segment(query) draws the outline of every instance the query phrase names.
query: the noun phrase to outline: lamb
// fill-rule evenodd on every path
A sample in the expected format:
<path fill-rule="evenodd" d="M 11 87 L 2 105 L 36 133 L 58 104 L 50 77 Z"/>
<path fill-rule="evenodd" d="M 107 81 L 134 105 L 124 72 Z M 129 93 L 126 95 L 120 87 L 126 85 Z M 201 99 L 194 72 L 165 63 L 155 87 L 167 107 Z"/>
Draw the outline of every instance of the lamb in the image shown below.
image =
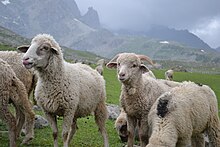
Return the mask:
<path fill-rule="evenodd" d="M 128 138 L 127 122 L 127 117 L 125 112 L 123 108 L 122 107 L 120 113 L 115 122 L 115 128 L 122 142 L 127 142 Z M 135 139 L 138 140 L 139 140 L 138 135 L 138 129 L 136 126 L 135 131 Z"/>
<path fill-rule="evenodd" d="M 194 146 L 205 147 L 203 132 L 206 131 L 210 140 L 211 147 L 220 147 L 220 123 L 218 115 L 218 105 L 216 96 L 212 89 L 205 85 L 201 86 L 191 82 L 184 82 L 181 86 L 173 88 L 171 91 L 165 93 L 159 97 L 150 110 L 148 119 L 152 134 L 149 140 L 147 147 L 163 147 L 167 146 L 172 147 L 179 147 Z"/>
<path fill-rule="evenodd" d="M 157 98 L 162 94 L 172 88 L 170 86 L 160 81 L 149 76 L 145 76 L 143 73 L 150 71 L 145 65 L 140 62 L 144 60 L 152 64 L 153 64 L 152 60 L 148 57 L 143 55 L 137 55 L 133 53 L 120 53 L 113 58 L 107 65 L 108 68 L 117 68 L 117 73 L 119 81 L 122 83 L 120 99 L 121 106 L 125 111 L 127 115 L 128 127 L 128 147 L 132 147 L 134 143 L 134 132 L 137 122 L 139 127 L 139 136 L 140 142 L 142 147 L 146 146 L 148 142 L 148 119 L 147 117 L 151 107 Z"/>
<path fill-rule="evenodd" d="M 62 135 L 64 147 L 68 146 L 73 136 L 76 131 L 77 125 L 77 118 L 87 116 L 94 112 L 96 124 L 98 125 L 99 129 L 104 140 L 104 146 L 108 147 L 108 140 L 107 133 L 105 127 L 105 122 L 107 119 L 107 108 L 105 104 L 106 94 L 105 87 L 105 83 L 104 79 L 97 71 L 86 65 L 79 63 L 72 64 L 67 62 L 63 59 L 63 55 L 62 50 L 59 45 L 51 35 L 45 34 L 37 34 L 32 40 L 30 46 L 22 46 L 18 47 L 19 51 L 26 52 L 23 57 L 23 63 L 25 67 L 29 69 L 34 68 L 38 75 L 38 81 L 36 86 L 35 95 L 38 103 L 43 109 L 45 113 L 47 120 L 49 121 L 53 131 L 54 147 L 58 147 L 58 134 L 57 121 L 56 116 L 63 116 L 63 122 Z"/>
<path fill-rule="evenodd" d="M 23 53 L 19 53 L 15 51 L 0 51 L 0 58 L 7 62 L 11 67 L 15 73 L 17 77 L 21 80 L 26 88 L 28 95 L 30 99 L 31 94 L 34 89 L 36 85 L 37 79 L 36 75 L 35 75 L 33 70 L 28 70 L 23 66 L 21 61 L 24 54 Z"/>
<path fill-rule="evenodd" d="M 104 59 L 101 59 L 97 61 L 97 65 L 95 69 L 96 70 L 102 75 L 103 75 L 103 72 L 104 68 L 103 70 L 104 62 L 105 62 Z"/>
<path fill-rule="evenodd" d="M 166 71 L 165 74 L 165 79 L 168 80 L 172 81 L 173 80 L 173 76 L 174 72 L 172 69 L 170 69 Z"/>
<path fill-rule="evenodd" d="M 22 142 L 22 144 L 26 144 L 30 142 L 34 137 L 34 123 L 35 115 L 33 111 L 32 110 L 30 102 L 29 102 L 25 87 L 22 82 L 18 79 L 11 67 L 7 62 L 1 59 L 0 60 L 0 82 L 1 80 L 0 87 L 0 118 L 4 121 L 5 121 L 8 126 L 9 132 L 10 147 L 15 147 L 16 145 L 16 141 L 20 134 L 23 125 L 26 120 L 26 131 L 25 137 Z M 16 113 L 16 119 L 15 117 L 10 111 L 8 107 L 9 102 L 12 102 L 15 107 Z"/>

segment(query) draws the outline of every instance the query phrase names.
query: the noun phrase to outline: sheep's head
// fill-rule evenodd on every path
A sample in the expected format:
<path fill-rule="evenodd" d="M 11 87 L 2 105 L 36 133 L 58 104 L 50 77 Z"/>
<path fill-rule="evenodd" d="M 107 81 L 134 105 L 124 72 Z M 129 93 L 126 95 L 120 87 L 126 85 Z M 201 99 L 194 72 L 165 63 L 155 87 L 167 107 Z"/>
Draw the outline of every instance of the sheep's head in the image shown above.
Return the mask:
<path fill-rule="evenodd" d="M 31 67 L 39 68 L 43 68 L 47 66 L 49 58 L 53 55 L 59 55 L 61 50 L 58 44 L 53 38 L 52 36 L 45 34 L 39 34 L 32 39 L 31 45 L 24 45 L 17 48 L 20 51 L 24 53 L 25 53 L 23 57 L 23 65 L 28 69 L 33 68 Z"/>
<path fill-rule="evenodd" d="M 133 53 L 123 53 L 116 55 L 107 65 L 108 68 L 117 68 L 117 72 L 118 78 L 122 83 L 125 83 L 132 79 L 134 78 L 132 77 L 140 77 L 141 74 L 149 71 L 149 70 L 141 61 L 145 60 L 149 62 L 151 64 L 153 64 L 152 60 L 148 57 L 143 55 L 137 55 Z"/>

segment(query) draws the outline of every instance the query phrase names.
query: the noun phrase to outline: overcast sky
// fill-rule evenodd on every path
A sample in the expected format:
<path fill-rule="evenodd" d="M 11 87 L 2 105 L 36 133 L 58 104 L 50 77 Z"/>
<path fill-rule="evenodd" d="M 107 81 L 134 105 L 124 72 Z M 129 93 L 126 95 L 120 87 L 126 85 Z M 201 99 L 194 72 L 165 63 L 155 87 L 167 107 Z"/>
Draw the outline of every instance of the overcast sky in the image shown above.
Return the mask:
<path fill-rule="evenodd" d="M 88 7 L 92 6 L 96 11 L 97 9 L 100 19 L 101 23 L 105 26 L 114 29 L 135 29 L 133 30 L 142 29 L 146 29 L 148 25 L 154 24 L 163 25 L 167 26 L 171 28 L 182 29 L 187 29 L 192 32 L 198 36 L 212 47 L 215 48 L 220 46 L 220 0 L 76 0 L 76 2 L 82 14 L 83 14 L 87 11 Z"/>

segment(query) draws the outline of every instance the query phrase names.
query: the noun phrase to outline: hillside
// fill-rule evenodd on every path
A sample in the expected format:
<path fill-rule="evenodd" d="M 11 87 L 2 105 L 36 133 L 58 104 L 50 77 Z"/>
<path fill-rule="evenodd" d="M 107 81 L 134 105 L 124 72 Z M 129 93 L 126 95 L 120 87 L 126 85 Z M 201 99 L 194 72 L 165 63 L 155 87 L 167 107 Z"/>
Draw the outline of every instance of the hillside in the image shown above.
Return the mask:
<path fill-rule="evenodd" d="M 16 47 L 25 44 L 30 44 L 31 39 L 26 38 L 19 35 L 5 28 L 0 26 L 0 49 L 1 51 L 6 50 L 16 50 Z M 81 51 L 68 48 L 64 46 L 62 46 L 62 48 L 64 51 L 64 58 L 69 61 L 72 62 L 79 62 L 94 63 L 104 57 L 98 56 L 96 54 L 86 51 Z"/>
<path fill-rule="evenodd" d="M 130 32 L 127 30 L 112 31 L 105 29 L 103 29 L 99 21 L 99 16 L 97 11 L 90 6 L 86 14 L 82 15 L 75 1 L 71 0 L 62 1 L 58 0 L 37 1 L 17 0 L 16 1 L 0 2 L 0 25 L 28 38 L 31 38 L 39 33 L 48 33 L 54 36 L 59 43 L 70 48 L 92 52 L 104 57 L 110 58 L 116 53 L 125 51 L 128 52 L 134 52 L 148 54 L 154 59 L 163 60 L 175 60 L 204 61 L 216 62 L 216 55 L 213 57 L 209 57 L 213 55 L 209 52 L 214 52 L 208 45 L 195 35 L 186 30 L 179 30 L 173 29 L 163 26 L 153 26 L 149 29 L 141 32 Z M 161 44 L 160 41 L 167 41 L 171 44 Z M 202 54 L 201 50 L 205 50 Z M 50 7 L 48 10 L 48 4 Z"/>

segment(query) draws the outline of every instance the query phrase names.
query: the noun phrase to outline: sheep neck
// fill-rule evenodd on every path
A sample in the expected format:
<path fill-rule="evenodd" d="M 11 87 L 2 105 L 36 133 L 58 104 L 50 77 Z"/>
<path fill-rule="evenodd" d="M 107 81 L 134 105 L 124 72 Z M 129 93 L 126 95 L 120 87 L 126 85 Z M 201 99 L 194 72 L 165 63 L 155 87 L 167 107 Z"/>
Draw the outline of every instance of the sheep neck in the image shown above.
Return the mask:
<path fill-rule="evenodd" d="M 137 91 L 140 91 L 141 87 L 144 87 L 140 85 L 143 85 L 143 80 L 141 76 L 141 78 L 137 78 L 131 79 L 128 83 L 124 83 L 122 84 L 122 88 L 126 90 L 125 91 L 130 95 L 133 95 L 139 92 Z"/>
<path fill-rule="evenodd" d="M 39 78 L 43 78 L 41 79 L 48 81 L 46 82 L 51 81 L 61 81 L 63 77 L 62 75 L 64 70 L 64 63 L 62 59 L 63 58 L 58 56 L 58 57 L 53 56 L 49 58 L 49 61 L 47 66 L 45 67 L 47 68 L 41 68 L 37 69 L 37 70 L 39 74 Z"/>

